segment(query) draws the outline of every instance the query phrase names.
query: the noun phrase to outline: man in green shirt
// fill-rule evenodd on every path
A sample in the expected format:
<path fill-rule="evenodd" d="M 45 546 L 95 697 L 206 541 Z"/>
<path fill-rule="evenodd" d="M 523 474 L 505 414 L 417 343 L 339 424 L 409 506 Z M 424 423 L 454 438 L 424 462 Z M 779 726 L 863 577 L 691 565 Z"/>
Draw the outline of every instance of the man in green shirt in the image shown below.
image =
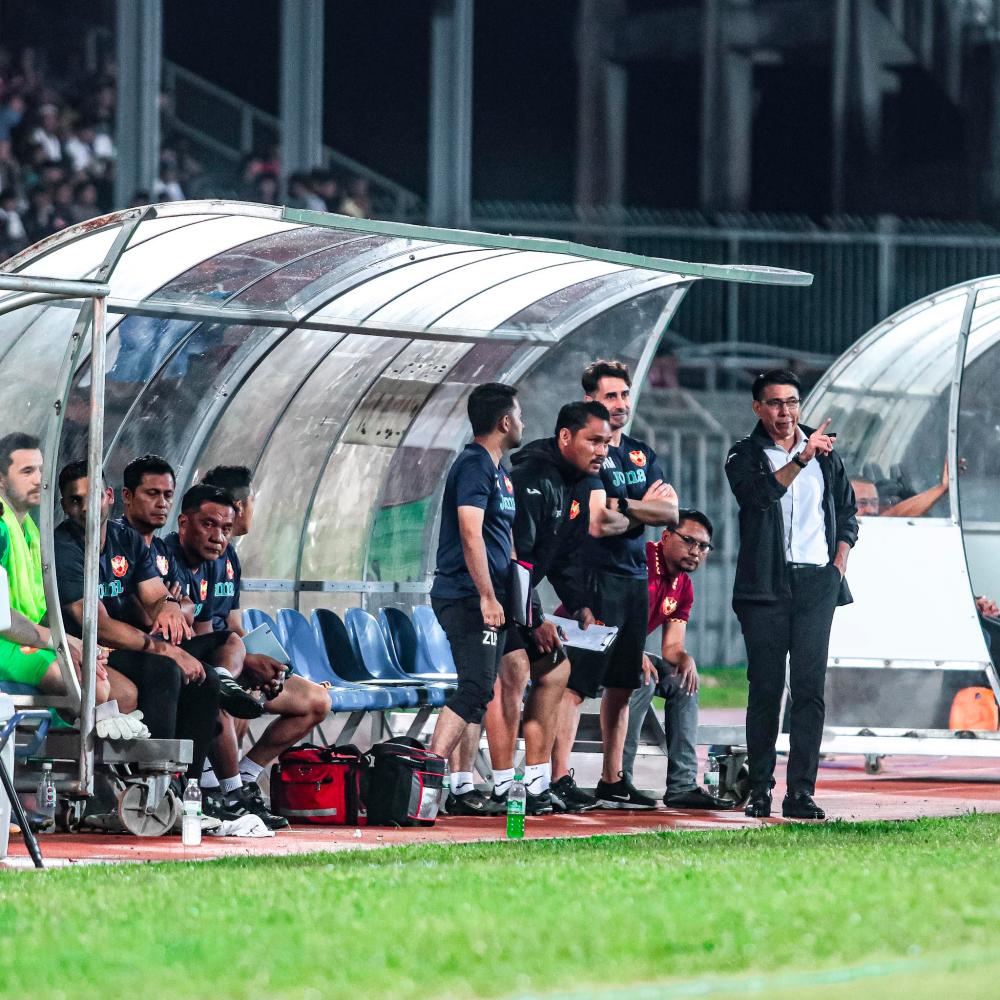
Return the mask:
<path fill-rule="evenodd" d="M 0 562 L 7 575 L 12 615 L 16 622 L 18 614 L 35 625 L 38 637 L 50 647 L 52 643 L 48 630 L 42 623 L 47 614 L 42 577 L 39 530 L 30 513 L 40 504 L 43 460 L 39 440 L 34 436 L 15 431 L 0 439 Z M 21 643 L 0 637 L 0 680 L 28 685 L 50 694 L 64 694 L 65 688 L 54 650 L 30 642 Z M 96 692 L 96 703 L 101 704 L 111 696 L 111 682 L 105 663 L 106 657 L 98 661 Z M 118 674 L 115 693 L 123 710 L 128 711 L 135 707 L 135 688 Z M 73 657 L 79 672 L 79 649 Z M 19 634 L 24 639 L 27 633 L 22 630 Z"/>

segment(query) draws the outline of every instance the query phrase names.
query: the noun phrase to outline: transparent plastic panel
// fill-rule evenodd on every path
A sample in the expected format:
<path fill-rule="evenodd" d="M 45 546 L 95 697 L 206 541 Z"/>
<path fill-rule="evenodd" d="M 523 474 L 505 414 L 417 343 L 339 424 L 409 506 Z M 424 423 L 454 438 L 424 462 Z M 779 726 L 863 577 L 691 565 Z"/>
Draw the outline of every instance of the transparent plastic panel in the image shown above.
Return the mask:
<path fill-rule="evenodd" d="M 554 268 L 560 264 L 579 261 L 577 257 L 534 251 L 524 251 L 481 261 L 431 280 L 391 303 L 378 313 L 378 322 L 386 325 L 400 324 L 407 328 L 430 327 L 440 317 L 467 300 L 500 283 L 520 275 L 543 269 Z"/>
<path fill-rule="evenodd" d="M 5 434 L 17 430 L 41 436 L 53 411 L 53 402 L 62 389 L 56 385 L 56 377 L 70 340 L 80 309 L 55 306 L 41 306 L 6 315 L 0 325 L 0 349 L 4 348 L 9 336 L 11 342 L 0 363 L 0 393 L 5 413 Z M 31 319 L 30 325 L 24 326 L 24 319 Z"/>
<path fill-rule="evenodd" d="M 322 358 L 335 347 L 339 339 L 338 335 L 315 331 L 294 330 L 288 333 L 277 331 L 271 337 L 277 339 L 273 347 L 243 382 L 237 387 L 197 461 L 198 471 L 205 471 L 219 464 L 243 464 L 255 469 L 272 431 L 292 397 Z"/>
<path fill-rule="evenodd" d="M 549 296 L 559 289 L 569 287 L 588 279 L 606 276 L 626 270 L 623 266 L 597 261 L 583 260 L 544 269 L 509 280 L 493 287 L 472 298 L 437 319 L 433 327 L 445 329 L 469 329 L 490 330 L 500 326 L 511 317 L 522 312 L 536 301 Z"/>
<path fill-rule="evenodd" d="M 442 245 L 434 256 L 410 262 L 407 255 L 396 269 L 378 275 L 333 300 L 314 317 L 334 317 L 342 321 L 362 321 L 371 317 L 374 322 L 378 322 L 378 312 L 381 308 L 429 280 L 443 274 L 452 274 L 458 269 L 480 260 L 510 254 L 514 251 L 494 250 L 479 250 L 453 245 Z"/>
<path fill-rule="evenodd" d="M 216 218 L 200 224 L 190 231 L 185 228 L 172 230 L 152 240 L 125 251 L 111 277 L 112 296 L 128 300 L 141 300 L 196 264 L 232 248 L 280 231 L 299 227 L 280 221 L 242 216 Z"/>
<path fill-rule="evenodd" d="M 225 301 L 283 265 L 348 238 L 348 233 L 328 230 L 321 227 L 307 227 L 278 232 L 233 248 L 201 262 L 154 293 L 157 301 L 185 302 L 216 304 Z"/>
<path fill-rule="evenodd" d="M 322 475 L 329 453 L 359 401 L 405 343 L 384 338 L 352 335 L 342 339 L 300 387 L 271 434 L 256 470 L 254 485 L 258 497 L 253 531 L 243 542 L 240 552 L 247 577 L 295 579 L 304 524 L 317 478 Z M 378 481 L 369 479 L 363 466 L 358 475 L 366 484 L 369 505 Z M 341 546 L 340 536 L 327 540 L 334 547 Z M 358 485 L 343 483 L 346 491 Z"/>
<path fill-rule="evenodd" d="M 974 592 L 1000 602 L 1000 400 L 996 391 L 1000 381 L 1000 288 L 993 286 L 979 289 L 973 315 L 962 380 L 957 433 L 957 451 L 959 462 L 957 485 L 964 542 Z"/>
<path fill-rule="evenodd" d="M 371 390 L 328 460 L 316 492 L 303 551 L 301 578 L 322 580 L 363 579 L 370 536 L 377 507 L 375 502 L 382 490 L 389 469 L 397 458 L 397 444 L 407 440 L 435 389 L 470 350 L 470 345 L 413 343 L 400 352 Z M 378 433 L 381 427 L 393 433 Z"/>
<path fill-rule="evenodd" d="M 88 278 L 104 260 L 121 229 L 120 224 L 105 227 L 57 248 L 33 260 L 17 273 L 27 276 L 72 279 Z"/>
<path fill-rule="evenodd" d="M 964 290 L 938 297 L 936 301 L 917 304 L 892 323 L 886 323 L 859 345 L 857 356 L 836 376 L 833 382 L 810 397 L 801 420 L 812 427 L 828 417 L 838 435 L 837 446 L 856 484 L 856 492 L 869 500 L 860 507 L 864 516 L 874 515 L 876 498 L 882 515 L 948 517 L 949 511 L 945 477 L 950 389 L 967 295 Z"/>
<path fill-rule="evenodd" d="M 149 240 L 154 239 L 168 232 L 191 227 L 208 220 L 219 218 L 217 214 L 194 214 L 190 215 L 178 215 L 153 218 L 140 223 L 130 242 L 130 246 L 136 246 Z M 192 230 L 188 235 L 194 235 Z"/>

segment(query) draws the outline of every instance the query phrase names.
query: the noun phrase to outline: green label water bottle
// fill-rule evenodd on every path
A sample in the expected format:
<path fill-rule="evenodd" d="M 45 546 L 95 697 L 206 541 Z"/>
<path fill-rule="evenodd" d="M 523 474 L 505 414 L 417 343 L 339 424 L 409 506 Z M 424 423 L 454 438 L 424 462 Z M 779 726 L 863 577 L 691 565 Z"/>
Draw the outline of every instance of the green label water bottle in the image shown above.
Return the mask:
<path fill-rule="evenodd" d="M 507 809 L 506 833 L 507 839 L 520 839 L 524 838 L 526 802 L 526 791 L 522 774 L 516 774 L 508 792 Z"/>

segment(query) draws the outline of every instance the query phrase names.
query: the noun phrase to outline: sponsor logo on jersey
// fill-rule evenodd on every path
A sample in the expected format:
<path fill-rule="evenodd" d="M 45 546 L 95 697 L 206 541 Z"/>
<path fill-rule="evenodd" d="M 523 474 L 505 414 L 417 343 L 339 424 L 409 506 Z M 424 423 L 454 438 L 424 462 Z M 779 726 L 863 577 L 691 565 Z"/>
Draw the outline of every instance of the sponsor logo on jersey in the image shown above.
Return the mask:
<path fill-rule="evenodd" d="M 678 603 L 674 598 L 669 597 L 665 597 L 662 603 L 662 611 L 665 616 L 670 616 L 676 610 Z"/>
<path fill-rule="evenodd" d="M 161 576 L 165 577 L 169 575 L 169 561 L 167 557 L 163 555 L 158 555 L 156 558 L 156 566 L 157 570 Z"/>
<path fill-rule="evenodd" d="M 19 646 L 21 654 L 28 656 L 38 652 L 38 648 L 25 645 Z"/>
<path fill-rule="evenodd" d="M 127 574 L 129 566 L 127 559 L 122 555 L 118 555 L 111 558 L 111 568 L 114 576 L 120 578 Z"/>
<path fill-rule="evenodd" d="M 235 576 L 235 571 L 231 562 L 228 558 L 226 564 L 226 575 L 229 580 L 233 580 Z"/>
<path fill-rule="evenodd" d="M 208 582 L 205 578 L 200 581 L 199 594 L 200 599 L 203 603 L 205 601 L 208 595 Z"/>
<path fill-rule="evenodd" d="M 580 504 L 578 500 L 572 500 L 569 510 L 569 518 L 572 520 L 576 518 L 580 513 Z"/>
<path fill-rule="evenodd" d="M 632 463 L 639 468 L 643 468 L 646 463 L 646 454 L 642 451 L 637 449 L 629 452 L 629 458 Z"/>
<path fill-rule="evenodd" d="M 102 600 L 109 598 L 113 598 L 121 596 L 124 592 L 124 586 L 120 580 L 112 580 L 109 584 L 100 583 L 98 589 L 98 597 Z"/>
<path fill-rule="evenodd" d="M 628 485 L 644 484 L 646 481 L 646 474 L 644 469 L 632 469 L 625 472 L 614 470 L 611 474 L 611 485 L 616 488 Z"/>
<path fill-rule="evenodd" d="M 235 586 L 233 582 L 223 582 L 221 581 L 216 583 L 213 592 L 215 597 L 228 597 L 230 598 L 235 596 Z"/>

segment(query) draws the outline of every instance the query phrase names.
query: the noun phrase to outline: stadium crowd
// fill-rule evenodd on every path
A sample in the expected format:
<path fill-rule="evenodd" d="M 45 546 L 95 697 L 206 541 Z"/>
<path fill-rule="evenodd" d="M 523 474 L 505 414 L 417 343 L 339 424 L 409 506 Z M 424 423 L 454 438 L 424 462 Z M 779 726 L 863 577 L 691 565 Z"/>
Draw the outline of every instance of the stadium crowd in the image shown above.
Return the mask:
<path fill-rule="evenodd" d="M 116 65 L 109 59 L 94 73 L 62 66 L 54 68 L 43 51 L 27 47 L 15 53 L 0 45 L 0 260 L 58 231 L 119 208 L 192 198 L 235 197 L 262 203 L 334 212 L 362 218 L 371 216 L 372 208 L 367 179 L 320 169 L 287 177 L 287 196 L 281 197 L 282 169 L 278 147 L 272 146 L 246 158 L 238 177 L 230 181 L 211 174 L 183 136 L 167 128 L 161 148 L 158 177 L 151 190 L 136 191 L 128 206 L 115 203 L 116 148 L 114 131 L 117 94 Z M 169 97 L 162 95 L 164 110 L 169 112 Z"/>

